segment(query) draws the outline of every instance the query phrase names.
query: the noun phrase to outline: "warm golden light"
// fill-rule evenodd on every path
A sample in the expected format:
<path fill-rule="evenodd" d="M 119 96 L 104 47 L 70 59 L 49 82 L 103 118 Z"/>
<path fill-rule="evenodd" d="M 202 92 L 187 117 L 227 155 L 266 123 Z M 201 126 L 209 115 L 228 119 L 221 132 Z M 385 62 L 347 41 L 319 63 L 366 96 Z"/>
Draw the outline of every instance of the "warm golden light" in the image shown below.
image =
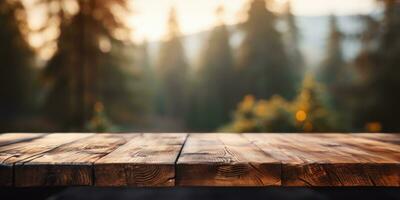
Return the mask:
<path fill-rule="evenodd" d="M 296 112 L 296 120 L 300 122 L 302 122 L 306 120 L 307 119 L 307 115 L 305 111 L 301 110 L 300 110 Z"/>
<path fill-rule="evenodd" d="M 382 130 L 382 126 L 381 123 L 377 122 L 371 122 L 366 124 L 366 128 L 368 131 L 369 132 L 380 132 Z"/>

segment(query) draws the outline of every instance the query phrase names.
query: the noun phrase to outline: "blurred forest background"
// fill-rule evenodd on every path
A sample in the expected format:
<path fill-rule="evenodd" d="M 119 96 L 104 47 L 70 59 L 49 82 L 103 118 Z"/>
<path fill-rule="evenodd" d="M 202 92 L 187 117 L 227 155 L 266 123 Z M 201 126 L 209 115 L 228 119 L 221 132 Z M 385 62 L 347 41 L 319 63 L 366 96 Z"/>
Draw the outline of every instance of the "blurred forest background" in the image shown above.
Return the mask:
<path fill-rule="evenodd" d="M 346 131 L 361 132 L 400 132 L 400 30 L 400 0 L 377 0 L 378 12 L 368 15 L 347 16 L 360 28 L 350 34 L 342 30 L 340 24 L 342 18 L 333 15 L 324 18 L 327 31 L 323 49 L 319 54 L 322 62 L 310 64 L 301 45 L 304 34 L 299 27 L 299 19 L 292 12 L 289 0 L 278 13 L 271 7 L 273 0 L 248 0 L 248 7 L 242 7 L 247 16 L 244 21 L 234 25 L 226 25 L 224 21 L 224 7 L 220 6 L 215 12 L 215 26 L 201 39 L 201 48 L 193 59 L 188 57 L 187 46 L 188 36 L 181 34 L 177 11 L 172 7 L 166 23 L 167 33 L 162 41 L 135 43 L 129 37 L 132 31 L 123 19 L 133 11 L 128 4 L 135 4 L 135 0 L 36 0 L 29 5 L 20 0 L 0 0 L 0 132 L 24 131 L 29 132 L 72 131 L 121 132 L 131 131 L 166 132 L 208 132 L 212 131 L 235 132 L 340 132 Z M 42 7 L 45 24 L 40 28 L 29 27 L 27 10 Z M 356 42 L 359 46 L 350 60 L 346 56 L 349 41 Z M 32 47 L 31 37 L 41 37 L 47 40 L 39 47 Z M 312 22 L 310 26 L 320 26 L 321 23 Z M 237 42 L 232 46 L 232 36 Z"/>

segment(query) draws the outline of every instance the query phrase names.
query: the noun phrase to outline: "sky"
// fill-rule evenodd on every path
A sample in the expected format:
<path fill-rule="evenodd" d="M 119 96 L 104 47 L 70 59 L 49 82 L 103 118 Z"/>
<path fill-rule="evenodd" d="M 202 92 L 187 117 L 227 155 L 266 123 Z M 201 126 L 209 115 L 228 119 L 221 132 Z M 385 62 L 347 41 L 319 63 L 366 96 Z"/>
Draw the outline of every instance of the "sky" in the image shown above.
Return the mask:
<path fill-rule="evenodd" d="M 151 41 L 162 39 L 165 34 L 166 22 L 169 11 L 174 6 L 177 12 L 182 34 L 189 34 L 208 29 L 216 24 L 216 19 L 215 11 L 218 6 L 223 5 L 225 10 L 224 15 L 224 19 L 227 24 L 234 24 L 245 19 L 245 15 L 248 5 L 248 0 L 134 0 L 132 6 L 134 6 L 135 14 L 129 20 L 129 24 L 136 29 L 131 37 L 136 41 L 148 40 Z M 376 7 L 375 0 L 291 0 L 293 11 L 295 15 L 310 16 L 327 15 L 333 13 L 338 15 L 363 14 L 372 12 Z M 277 8 L 288 0 L 275 0 Z"/>

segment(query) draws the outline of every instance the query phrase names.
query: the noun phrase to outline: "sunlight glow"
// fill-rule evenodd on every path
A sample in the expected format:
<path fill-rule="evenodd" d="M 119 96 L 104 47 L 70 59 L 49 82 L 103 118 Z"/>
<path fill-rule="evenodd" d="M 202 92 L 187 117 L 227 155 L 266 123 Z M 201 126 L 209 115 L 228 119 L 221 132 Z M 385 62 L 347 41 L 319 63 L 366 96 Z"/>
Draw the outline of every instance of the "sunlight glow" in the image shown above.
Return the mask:
<path fill-rule="evenodd" d="M 127 23 L 133 30 L 131 34 L 132 41 L 140 43 L 144 40 L 151 41 L 156 41 L 162 39 L 166 33 L 166 22 L 170 10 L 173 6 L 177 11 L 178 19 L 182 34 L 186 35 L 210 29 L 217 23 L 216 18 L 216 10 L 221 4 L 224 8 L 224 22 L 229 25 L 238 23 L 246 18 L 246 13 L 248 6 L 250 0 L 131 0 L 130 5 L 134 13 L 127 17 Z M 325 0 L 291 0 L 293 11 L 295 15 L 327 15 L 333 13 L 339 15 L 369 13 L 375 10 L 376 4 L 376 0 L 337 0 L 333 1 Z M 37 7 L 28 11 L 29 23 L 32 29 L 37 29 L 42 25 L 45 18 L 43 8 Z M 33 36 L 29 40 L 34 47 L 39 47 L 45 40 L 38 38 L 38 36 Z M 32 6 L 36 0 L 23 0 L 24 4 L 28 6 Z M 284 4 L 287 0 L 274 0 L 277 7 Z M 77 9 L 75 5 L 71 5 L 71 10 Z M 54 32 L 51 36 L 57 35 Z"/>
<path fill-rule="evenodd" d="M 247 5 L 247 0 L 161 0 L 137 0 L 133 3 L 135 14 L 130 20 L 129 24 L 134 24 L 135 30 L 132 37 L 137 41 L 140 41 L 144 39 L 149 40 L 160 40 L 166 33 L 166 22 L 170 10 L 173 6 L 177 10 L 180 27 L 183 34 L 189 34 L 208 29 L 216 24 L 216 10 L 218 6 L 223 5 L 225 10 L 225 22 L 228 24 L 235 24 L 241 17 L 242 8 Z"/>
<path fill-rule="evenodd" d="M 136 13 L 129 19 L 129 23 L 134 25 L 135 30 L 132 34 L 132 38 L 136 41 L 141 41 L 144 39 L 152 41 L 161 39 L 165 34 L 166 21 L 169 11 L 172 6 L 176 8 L 182 33 L 187 34 L 195 33 L 204 30 L 206 30 L 215 25 L 216 21 L 215 12 L 218 6 L 222 5 L 225 9 L 225 22 L 228 24 L 235 24 L 244 20 L 249 0 L 136 0 L 133 2 Z M 327 15 L 332 13 L 342 15 L 368 13 L 374 10 L 375 4 L 375 0 L 337 0 L 333 1 L 325 0 L 291 0 L 294 14 L 299 15 Z M 283 4 L 288 0 L 275 0 L 276 7 Z"/>

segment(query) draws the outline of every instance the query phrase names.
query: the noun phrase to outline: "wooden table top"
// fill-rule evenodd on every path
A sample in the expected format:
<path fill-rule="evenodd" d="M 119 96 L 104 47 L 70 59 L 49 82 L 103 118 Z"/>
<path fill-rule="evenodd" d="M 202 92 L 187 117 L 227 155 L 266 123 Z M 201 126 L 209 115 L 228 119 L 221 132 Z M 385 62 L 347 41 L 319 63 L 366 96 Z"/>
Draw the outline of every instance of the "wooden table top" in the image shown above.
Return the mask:
<path fill-rule="evenodd" d="M 94 185 L 99 186 L 291 186 L 400 186 L 400 135 L 394 134 L 231 134 L 218 133 L 196 134 L 153 134 L 149 133 L 117 134 L 62 133 L 46 134 L 25 134 L 9 133 L 0 135 L 0 186 L 19 187 L 68 186 Z"/>

